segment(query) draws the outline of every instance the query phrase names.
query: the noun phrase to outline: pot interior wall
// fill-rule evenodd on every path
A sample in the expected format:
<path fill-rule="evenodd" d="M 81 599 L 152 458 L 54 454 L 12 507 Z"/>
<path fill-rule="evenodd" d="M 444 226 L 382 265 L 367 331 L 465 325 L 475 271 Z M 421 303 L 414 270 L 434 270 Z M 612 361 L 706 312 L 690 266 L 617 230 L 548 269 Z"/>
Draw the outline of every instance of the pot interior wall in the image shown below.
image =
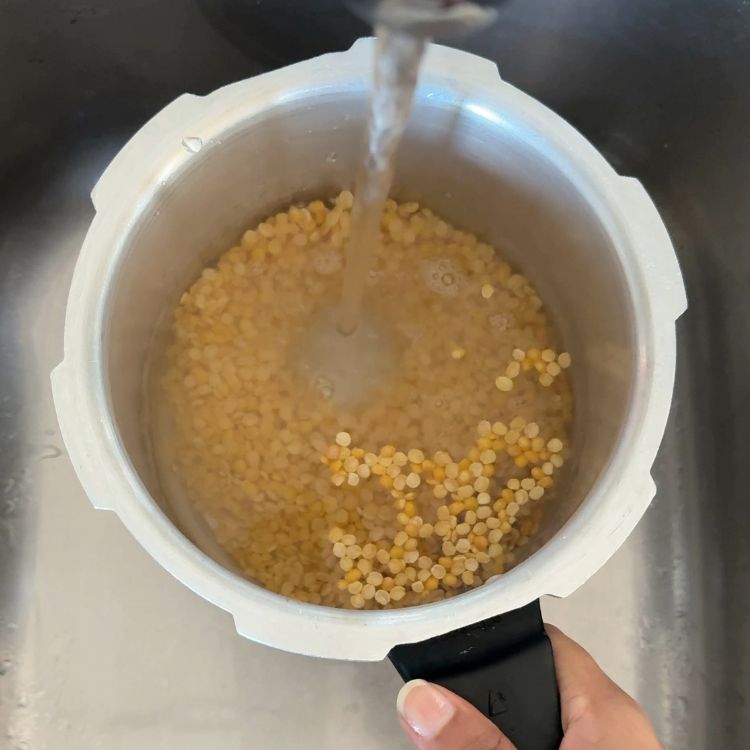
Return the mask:
<path fill-rule="evenodd" d="M 636 363 L 631 321 L 631 303 L 613 244 L 580 189 L 545 145 L 505 112 L 497 116 L 471 105 L 420 96 L 400 151 L 394 193 L 397 198 L 415 199 L 496 246 L 515 267 L 529 277 L 552 312 L 563 347 L 572 353 L 575 396 L 574 457 L 568 464 L 535 546 L 552 538 L 591 491 L 616 446 L 630 398 Z M 364 93 L 337 93 L 287 102 L 241 124 L 195 154 L 146 202 L 126 241 L 119 273 L 112 287 L 106 341 L 108 380 L 114 417 L 124 447 L 147 489 L 166 514 L 205 552 L 223 564 L 230 565 L 181 493 L 168 466 L 157 472 L 145 422 L 159 418 L 158 389 L 144 387 L 153 353 L 162 348 L 169 312 L 202 267 L 239 238 L 242 229 L 295 199 L 331 195 L 351 185 L 363 136 Z M 147 416 L 144 392 L 156 393 Z M 159 463 L 170 459 L 157 450 Z"/>

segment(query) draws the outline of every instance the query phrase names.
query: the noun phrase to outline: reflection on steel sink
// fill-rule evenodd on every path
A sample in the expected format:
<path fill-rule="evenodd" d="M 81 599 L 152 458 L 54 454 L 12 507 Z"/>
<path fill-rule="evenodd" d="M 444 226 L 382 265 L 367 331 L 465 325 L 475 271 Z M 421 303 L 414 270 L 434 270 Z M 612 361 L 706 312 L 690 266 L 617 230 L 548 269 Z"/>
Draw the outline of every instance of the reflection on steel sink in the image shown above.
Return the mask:
<path fill-rule="evenodd" d="M 76 254 L 93 212 L 87 195 L 102 169 L 132 130 L 183 90 L 201 93 L 269 67 L 347 45 L 364 30 L 331 0 L 303 9 L 294 1 L 163 3 L 53 3 L 8 2 L 0 10 L 0 313 L 0 720 L 8 748 L 69 750 L 131 748 L 331 748 L 352 743 L 363 749 L 405 747 L 392 711 L 399 680 L 388 664 L 336 664 L 273 651 L 238 638 L 228 617 L 189 592 L 148 558 L 113 517 L 93 513 L 64 454 L 49 394 L 48 372 L 61 358 L 64 302 Z M 680 325 L 679 369 L 672 415 L 655 473 L 660 494 L 629 541 L 594 579 L 566 601 L 546 601 L 546 616 L 583 642 L 619 682 L 643 703 L 670 750 L 732 750 L 750 745 L 750 721 L 744 706 L 750 696 L 750 548 L 746 540 L 750 520 L 740 450 L 750 444 L 750 255 L 745 251 L 750 221 L 740 201 L 747 191 L 750 96 L 744 83 L 750 59 L 750 5 L 722 0 L 686 11 L 680 0 L 588 3 L 584 0 L 552 6 L 545 0 L 503 5 L 499 25 L 463 43 L 472 50 L 499 61 L 503 75 L 560 112 L 606 153 L 619 171 L 640 177 L 660 205 L 680 255 L 691 307 Z M 315 13 L 316 35 L 307 35 Z"/>

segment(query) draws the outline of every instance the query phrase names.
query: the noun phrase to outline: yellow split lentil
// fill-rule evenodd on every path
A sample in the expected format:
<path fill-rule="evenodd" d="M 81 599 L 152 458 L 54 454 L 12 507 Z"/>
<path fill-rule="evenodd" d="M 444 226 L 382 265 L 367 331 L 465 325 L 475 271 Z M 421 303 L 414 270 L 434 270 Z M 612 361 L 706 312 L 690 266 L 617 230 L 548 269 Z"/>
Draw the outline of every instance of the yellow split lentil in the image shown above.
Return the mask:
<path fill-rule="evenodd" d="M 326 383 L 313 382 L 294 364 L 293 349 L 311 316 L 338 300 L 350 223 L 352 194 L 346 190 L 332 200 L 298 204 L 265 219 L 200 274 L 175 307 L 163 384 L 175 470 L 189 499 L 242 574 L 270 590 L 305 602 L 358 609 L 404 607 L 452 596 L 504 572 L 537 529 L 569 450 L 567 428 L 573 410 L 568 374 L 570 354 L 558 351 L 552 326 L 532 284 L 471 233 L 453 228 L 425 207 L 388 201 L 381 225 L 381 243 L 377 265 L 370 274 L 370 293 L 399 341 L 400 367 L 359 405 L 341 407 Z"/>

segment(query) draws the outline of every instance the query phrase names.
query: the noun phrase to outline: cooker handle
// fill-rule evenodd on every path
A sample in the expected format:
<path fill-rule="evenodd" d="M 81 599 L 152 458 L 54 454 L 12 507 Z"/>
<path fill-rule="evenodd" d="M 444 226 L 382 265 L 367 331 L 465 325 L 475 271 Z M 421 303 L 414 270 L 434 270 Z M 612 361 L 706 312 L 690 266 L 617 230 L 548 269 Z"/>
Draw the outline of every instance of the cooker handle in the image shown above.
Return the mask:
<path fill-rule="evenodd" d="M 551 644 L 544 628 L 538 599 L 526 606 L 422 642 L 395 646 L 389 653 L 389 658 L 405 681 L 420 678 L 443 686 L 467 700 L 495 723 L 515 745 L 518 750 L 558 750 L 563 737 L 559 697 Z"/>

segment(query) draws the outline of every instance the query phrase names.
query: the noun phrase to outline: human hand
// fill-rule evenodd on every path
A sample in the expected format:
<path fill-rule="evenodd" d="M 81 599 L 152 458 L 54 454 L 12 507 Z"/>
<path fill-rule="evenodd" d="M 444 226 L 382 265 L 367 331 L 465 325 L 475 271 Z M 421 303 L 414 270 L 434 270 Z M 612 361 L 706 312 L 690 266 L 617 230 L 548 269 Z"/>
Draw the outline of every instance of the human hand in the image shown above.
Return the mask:
<path fill-rule="evenodd" d="M 552 644 L 560 696 L 564 738 L 559 750 L 663 750 L 647 717 L 639 705 L 605 675 L 593 659 L 584 649 L 553 626 L 545 625 Z M 444 688 L 416 679 L 403 686 L 398 697 L 397 705 L 401 723 L 406 733 L 419 750 L 517 750 L 493 723 L 467 702 Z"/>

